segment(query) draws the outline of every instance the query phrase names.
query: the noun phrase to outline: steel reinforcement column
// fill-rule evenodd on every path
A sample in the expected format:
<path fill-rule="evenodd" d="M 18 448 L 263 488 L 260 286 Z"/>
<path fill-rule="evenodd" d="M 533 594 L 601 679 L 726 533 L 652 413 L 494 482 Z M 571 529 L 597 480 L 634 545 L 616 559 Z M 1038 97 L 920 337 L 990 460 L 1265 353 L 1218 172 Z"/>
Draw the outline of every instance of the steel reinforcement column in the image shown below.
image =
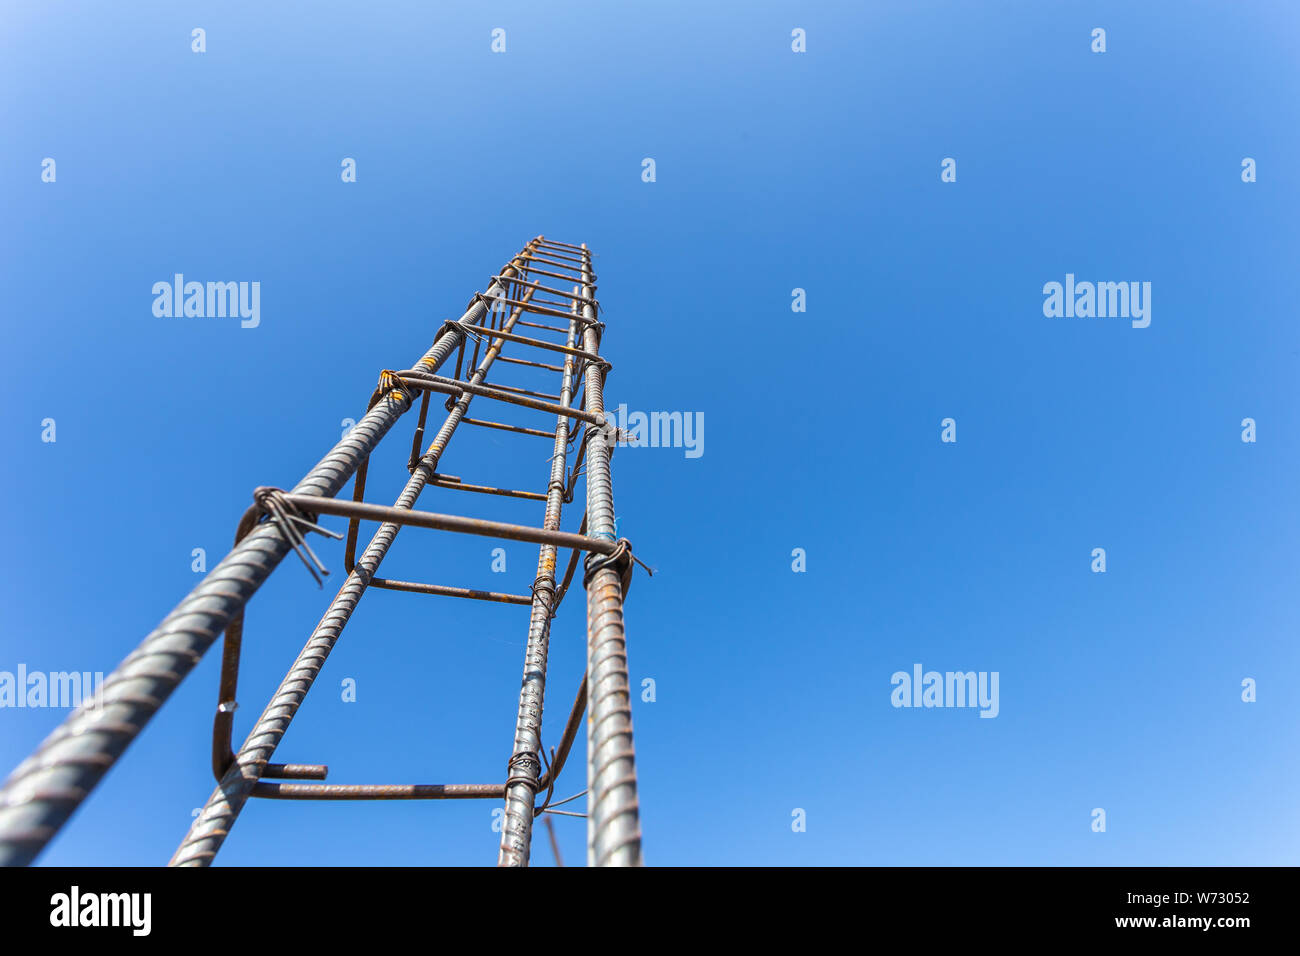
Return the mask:
<path fill-rule="evenodd" d="M 588 864 L 600 866 L 640 866 L 642 858 L 621 581 L 618 571 L 607 567 L 598 569 L 587 585 L 588 759 Z M 588 427 L 586 488 L 588 535 L 614 541 L 615 527 L 610 468 L 609 428 Z M 586 368 L 585 411 L 603 416 L 603 367 L 594 361 Z M 595 310 L 589 303 L 584 304 L 584 350 L 598 354 L 600 341 Z M 582 244 L 583 297 L 589 300 L 596 298 L 589 250 Z"/>

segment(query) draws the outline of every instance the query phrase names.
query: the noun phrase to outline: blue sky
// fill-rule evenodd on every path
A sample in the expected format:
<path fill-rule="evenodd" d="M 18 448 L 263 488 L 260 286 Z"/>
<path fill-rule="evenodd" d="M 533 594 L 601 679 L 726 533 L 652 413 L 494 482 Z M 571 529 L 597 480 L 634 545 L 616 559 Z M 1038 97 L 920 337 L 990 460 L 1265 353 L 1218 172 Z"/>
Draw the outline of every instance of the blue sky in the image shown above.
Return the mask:
<path fill-rule="evenodd" d="M 190 550 L 222 556 L 256 485 L 292 486 L 363 412 L 380 369 L 407 367 L 504 260 L 537 233 L 598 252 L 611 406 L 704 413 L 705 450 L 619 449 L 613 463 L 620 530 L 660 573 L 637 579 L 627 607 L 631 681 L 655 680 L 657 700 L 633 706 L 648 864 L 1292 864 L 1300 837 L 1297 467 L 1295 276 L 1296 11 L 1283 3 L 464 4 L 135 4 L 130 11 L 68 2 L 13 5 L 0 39 L 4 447 L 0 670 L 111 670 L 197 582 Z M 497 782 L 510 755 L 527 610 L 375 591 L 366 596 L 276 756 L 331 765 L 331 782 Z M 44 864 L 162 864 L 212 789 L 207 746 L 220 652 L 214 647 L 42 857 Z M 495 802 L 324 804 L 259 801 L 247 807 L 217 861 L 226 864 L 491 864 Z M 241 740 L 342 580 L 342 545 L 317 548 L 334 575 L 323 593 L 291 556 L 249 604 L 236 736 Z M 407 528 L 381 568 L 385 576 L 521 592 L 533 578 L 536 548 L 507 544 L 508 573 L 490 572 L 492 541 Z M 547 442 L 462 428 L 441 469 L 484 484 L 543 489 Z M 179 271 L 194 279 L 261 282 L 261 324 L 154 317 L 150 287 Z M 1066 277 L 1152 283 L 1152 322 L 1044 317 L 1042 285 Z M 1000 711 L 892 708 L 890 676 L 913 667 L 1000 673 Z M 554 623 L 544 740 L 557 743 L 583 665 L 584 619 L 576 596 Z M 7 772 L 66 715 L 56 709 L 0 709 L 0 771 Z M 429 490 L 419 507 L 540 525 L 542 505 Z M 372 460 L 367 500 L 390 504 L 403 484 L 413 418 L 406 417 Z M 478 400 L 474 415 L 547 428 L 551 417 Z M 583 822 L 555 820 L 567 863 L 583 861 Z M 500 365 L 493 379 L 554 392 L 553 381 Z M 583 788 L 580 745 L 556 795 Z M 340 182 L 341 158 L 357 159 L 357 183 Z M 1242 157 L 1257 160 L 1258 182 L 1241 182 Z M 206 29 L 207 53 L 190 52 L 192 28 Z M 943 158 L 957 159 L 957 182 L 940 182 Z M 793 28 L 807 30 L 807 53 L 790 51 Z M 1095 547 L 1107 549 L 1106 574 L 1089 570 Z M 791 312 L 792 289 L 807 290 L 807 313 Z M 1107 52 L 1091 52 L 1093 28 L 1107 30 Z M 42 158 L 56 159 L 57 181 L 41 182 Z M 41 442 L 42 419 L 56 419 L 57 442 Z M 957 421 L 957 443 L 939 441 L 946 417 Z M 357 702 L 339 699 L 344 678 L 357 680 Z M 1241 701 L 1243 678 L 1257 680 L 1257 702 Z M 495 27 L 506 29 L 506 53 L 488 48 Z"/>

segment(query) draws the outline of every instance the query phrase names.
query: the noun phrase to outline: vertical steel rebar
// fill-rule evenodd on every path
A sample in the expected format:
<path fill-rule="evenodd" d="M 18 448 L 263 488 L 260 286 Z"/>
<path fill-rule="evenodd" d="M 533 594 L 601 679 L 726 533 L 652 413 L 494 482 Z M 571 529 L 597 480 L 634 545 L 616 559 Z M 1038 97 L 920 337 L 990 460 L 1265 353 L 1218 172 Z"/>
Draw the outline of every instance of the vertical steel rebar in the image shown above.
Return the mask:
<path fill-rule="evenodd" d="M 510 769 L 506 790 L 505 810 L 498 860 L 498 866 L 527 866 L 530 856 L 536 794 L 541 773 L 540 757 L 543 747 L 541 735 L 552 607 L 556 592 L 555 572 L 557 549 L 552 545 L 541 545 L 531 609 L 529 630 Z M 566 482 L 569 417 L 558 414 L 543 527 L 548 530 L 559 530 Z M 559 403 L 568 407 L 572 402 L 575 358 L 566 354 Z M 577 302 L 569 326 L 565 345 L 573 349 L 577 333 Z"/>
<path fill-rule="evenodd" d="M 588 747 L 588 865 L 640 866 L 642 857 L 621 580 L 618 572 L 606 566 L 598 570 L 587 585 Z M 609 427 L 588 426 L 586 483 L 588 535 L 614 540 L 615 520 L 610 469 Z M 603 385 L 604 367 L 591 361 L 586 369 L 585 411 L 604 415 Z M 584 350 L 598 355 L 600 343 L 595 311 L 589 302 L 584 303 Z M 585 242 L 582 246 L 583 297 L 588 300 L 596 298 L 590 258 Z"/>

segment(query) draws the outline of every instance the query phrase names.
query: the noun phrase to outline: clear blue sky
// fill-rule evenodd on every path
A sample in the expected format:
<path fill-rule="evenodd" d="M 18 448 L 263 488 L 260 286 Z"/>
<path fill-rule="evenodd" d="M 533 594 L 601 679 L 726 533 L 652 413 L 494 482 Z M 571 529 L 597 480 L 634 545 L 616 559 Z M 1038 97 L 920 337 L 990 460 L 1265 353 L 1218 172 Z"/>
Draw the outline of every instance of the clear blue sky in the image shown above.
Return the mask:
<path fill-rule="evenodd" d="M 5 295 L 0 670 L 111 670 L 197 582 L 190 550 L 222 556 L 256 485 L 292 486 L 363 412 L 380 369 L 407 367 L 503 261 L 538 232 L 595 249 L 612 371 L 608 403 L 705 414 L 705 451 L 620 449 L 613 464 L 620 529 L 661 573 L 637 579 L 628 606 L 631 677 L 655 679 L 658 699 L 633 709 L 648 864 L 1283 864 L 1297 859 L 1300 653 L 1296 273 L 1297 13 L 1286 3 L 808 3 L 104 4 L 13 3 L 0 36 L 0 275 Z M 276 758 L 330 764 L 332 782 L 498 782 L 511 748 L 527 610 L 375 591 L 366 596 Z M 163 864 L 212 788 L 207 749 L 220 653 L 215 646 L 41 859 L 45 864 Z M 492 864 L 494 802 L 314 804 L 259 801 L 248 806 L 218 860 L 226 864 Z M 342 580 L 342 546 L 320 546 L 333 577 L 323 593 L 291 556 L 249 605 L 236 737 L 241 740 Z M 382 567 L 387 576 L 520 592 L 533 578 L 536 548 L 511 544 L 507 574 L 490 572 L 492 542 L 407 528 Z M 442 470 L 489 485 L 544 488 L 548 443 L 467 428 L 453 441 Z M 194 279 L 261 282 L 261 325 L 153 316 L 151 286 L 179 271 Z M 1001 713 L 892 708 L 890 676 L 912 668 L 999 672 Z M 1042 285 L 1066 277 L 1152 283 L 1152 323 L 1044 317 Z M 556 744 L 584 661 L 580 597 L 555 620 L 544 739 Z M 59 710 L 0 710 L 0 772 L 6 773 L 66 715 Z M 413 417 L 406 417 L 372 461 L 368 499 L 391 504 L 404 480 Z M 541 505 L 431 490 L 419 506 L 540 525 Z M 548 428 L 550 416 L 478 401 L 474 414 Z M 584 823 L 556 819 L 567 863 L 583 860 Z M 580 744 L 556 795 L 585 785 Z M 516 367 L 495 380 L 555 390 Z M 340 182 L 341 158 L 357 159 L 358 182 Z M 1242 157 L 1258 161 L 1258 182 L 1241 182 Z M 939 181 L 944 157 L 957 159 L 957 183 Z M 791 289 L 807 289 L 807 313 L 791 312 Z M 940 443 L 943 418 L 956 419 L 958 442 Z M 1093 27 L 1107 30 L 1107 53 L 1090 51 Z M 206 29 L 207 53 L 191 53 L 192 28 Z M 489 51 L 494 27 L 506 29 L 507 53 Z M 807 30 L 807 53 L 790 51 L 793 28 Z M 1095 547 L 1107 549 L 1107 573 L 1090 572 Z M 1244 417 L 1256 419 L 1258 442 L 1240 441 Z M 57 182 L 41 182 L 42 158 L 56 159 Z M 40 441 L 43 418 L 57 420 L 57 442 Z M 1107 833 L 1091 832 L 1094 807 L 1106 808 Z M 807 572 L 791 571 L 791 549 L 806 549 Z M 1258 702 L 1242 702 L 1242 679 L 1257 680 Z"/>

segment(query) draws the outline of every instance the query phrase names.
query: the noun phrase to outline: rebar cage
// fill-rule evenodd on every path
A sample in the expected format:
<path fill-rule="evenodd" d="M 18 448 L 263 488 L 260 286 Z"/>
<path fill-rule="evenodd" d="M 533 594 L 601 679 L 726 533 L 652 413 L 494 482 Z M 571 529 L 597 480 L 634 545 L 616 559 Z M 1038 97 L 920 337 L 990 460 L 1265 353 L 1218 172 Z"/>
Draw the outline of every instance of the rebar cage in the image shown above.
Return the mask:
<path fill-rule="evenodd" d="M 536 816 L 563 812 L 556 807 L 587 795 L 587 862 L 592 865 L 641 865 L 641 844 L 623 608 L 633 562 L 630 542 L 616 538 L 610 463 L 617 432 L 605 419 L 603 389 L 611 365 L 600 353 L 603 328 L 589 248 L 537 236 L 492 276 L 486 291 L 474 295 L 459 320 L 443 322 L 430 349 L 409 370 L 383 370 L 365 415 L 293 489 L 258 488 L 237 529 L 233 549 L 104 681 L 97 694 L 68 717 L 0 787 L 0 865 L 23 865 L 34 860 L 218 637 L 224 636 L 218 699 L 212 734 L 212 763 L 217 785 L 170 860 L 173 867 L 211 864 L 249 797 L 297 800 L 504 799 L 498 865 L 527 866 Z M 475 784 L 326 784 L 326 765 L 271 763 L 271 758 L 362 596 L 371 587 L 529 607 L 528 633 L 514 738 L 503 782 Z M 316 524 L 320 514 L 347 518 L 345 581 L 238 752 L 232 742 L 245 604 L 289 552 L 296 552 L 314 576 L 322 568 L 305 537 L 312 531 L 337 536 Z M 537 574 L 528 595 L 377 577 L 378 567 L 404 525 L 539 544 Z M 554 441 L 546 492 L 496 488 L 438 472 L 438 462 L 461 424 Z M 551 623 L 574 579 L 580 554 L 587 601 L 587 665 L 558 747 L 544 752 L 541 731 Z M 541 528 L 413 509 L 422 490 L 428 487 L 546 502 Z M 391 507 L 364 501 L 369 457 L 392 425 L 419 402 L 404 490 Z M 467 416 L 475 396 L 556 415 L 553 432 Z M 588 733 L 587 788 L 570 799 L 550 802 L 586 712 Z M 559 393 L 544 393 L 486 379 L 497 363 L 545 369 L 559 375 Z M 586 510 L 577 533 L 560 531 L 562 507 L 573 501 L 579 478 L 585 478 Z M 422 445 L 434 394 L 446 396 L 446 416 L 426 449 Z M 379 521 L 379 527 L 358 557 L 360 521 Z M 564 336 L 564 344 L 515 331 L 520 327 Z M 506 345 L 533 350 L 528 358 L 502 356 Z M 565 572 L 557 584 L 557 558 L 563 549 L 570 551 Z M 355 474 L 352 501 L 335 498 Z M 455 357 L 453 376 L 438 374 Z"/>

